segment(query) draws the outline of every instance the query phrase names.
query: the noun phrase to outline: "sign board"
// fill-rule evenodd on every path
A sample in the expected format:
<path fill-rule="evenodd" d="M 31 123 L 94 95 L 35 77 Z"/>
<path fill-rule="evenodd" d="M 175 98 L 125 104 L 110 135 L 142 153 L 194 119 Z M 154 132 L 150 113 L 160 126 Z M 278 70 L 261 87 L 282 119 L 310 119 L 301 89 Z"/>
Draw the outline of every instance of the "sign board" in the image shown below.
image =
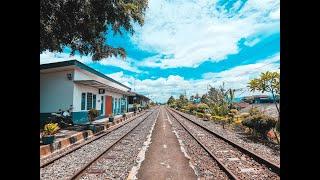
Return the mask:
<path fill-rule="evenodd" d="M 99 94 L 104 94 L 105 93 L 105 89 L 99 89 Z"/>

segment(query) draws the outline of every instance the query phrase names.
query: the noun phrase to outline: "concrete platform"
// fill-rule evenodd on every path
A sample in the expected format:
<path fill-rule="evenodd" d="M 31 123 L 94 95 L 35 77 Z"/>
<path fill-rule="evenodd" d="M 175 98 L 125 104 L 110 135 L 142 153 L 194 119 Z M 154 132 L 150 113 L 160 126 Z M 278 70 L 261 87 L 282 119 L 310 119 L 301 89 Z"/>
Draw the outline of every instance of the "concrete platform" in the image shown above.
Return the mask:
<path fill-rule="evenodd" d="M 94 121 L 93 124 L 99 125 L 96 132 L 92 132 L 91 130 L 77 130 L 79 131 L 73 130 L 61 129 L 55 136 L 55 141 L 51 144 L 45 145 L 41 145 L 41 134 L 40 137 L 40 158 L 43 158 L 48 156 L 54 152 L 56 152 L 65 148 L 82 142 L 87 140 L 96 135 L 110 128 L 115 125 L 125 121 L 122 117 L 122 115 L 119 115 L 114 117 L 114 122 L 109 122 L 109 118 L 105 118 Z M 126 119 L 125 122 L 134 118 L 134 113 L 130 112 L 131 113 L 127 113 Z M 141 112 L 136 114 L 136 116 L 140 115 L 143 111 Z"/>
<path fill-rule="evenodd" d="M 165 113 L 165 110 L 161 106 L 161 111 L 154 128 L 151 138 L 151 144 L 146 153 L 145 159 L 142 163 L 137 176 L 138 179 L 159 180 L 168 180 L 166 179 L 175 180 L 190 180 L 198 179 L 197 178 L 193 170 L 189 165 L 189 161 L 184 155 L 180 148 L 180 145 L 177 138 L 173 132 L 172 126 L 169 122 Z"/>

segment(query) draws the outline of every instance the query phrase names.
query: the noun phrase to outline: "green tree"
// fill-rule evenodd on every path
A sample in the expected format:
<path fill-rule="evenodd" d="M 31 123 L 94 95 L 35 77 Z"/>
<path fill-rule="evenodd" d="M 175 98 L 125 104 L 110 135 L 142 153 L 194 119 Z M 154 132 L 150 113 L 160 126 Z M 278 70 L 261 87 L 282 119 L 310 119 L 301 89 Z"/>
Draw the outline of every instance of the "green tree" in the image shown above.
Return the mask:
<path fill-rule="evenodd" d="M 191 95 L 190 97 L 190 101 L 193 101 L 195 99 L 194 95 Z"/>
<path fill-rule="evenodd" d="M 248 84 L 249 89 L 254 92 L 255 91 L 259 91 L 263 93 L 266 92 L 271 93 L 273 100 L 274 103 L 278 112 L 278 119 L 277 126 L 278 132 L 280 129 L 280 109 L 277 102 L 278 97 L 280 100 L 280 74 L 277 72 L 272 72 L 266 71 L 268 72 L 261 73 L 260 77 L 256 78 L 251 80 Z"/>
<path fill-rule="evenodd" d="M 181 94 L 179 97 L 178 101 L 177 99 L 177 104 L 178 108 L 184 108 L 182 107 L 187 106 L 188 102 L 188 101 L 187 97 Z"/>
<path fill-rule="evenodd" d="M 170 105 L 174 103 L 175 101 L 174 97 L 172 96 L 171 95 L 167 102 L 168 105 Z"/>
<path fill-rule="evenodd" d="M 120 47 L 112 47 L 106 43 L 108 32 L 108 27 L 112 30 L 114 34 L 122 34 L 124 30 L 132 34 L 134 33 L 133 27 L 133 23 L 137 23 L 142 26 L 144 22 L 144 13 L 147 6 L 147 0 L 118 0 L 114 1 L 106 0 L 88 0 L 84 1 L 76 0 L 65 0 L 61 1 L 49 0 L 40 0 L 40 53 L 47 50 L 52 51 L 62 52 L 64 47 L 68 47 L 71 48 L 71 55 L 74 55 L 76 51 L 81 55 L 92 55 L 92 60 L 99 60 L 111 56 L 117 56 L 119 55 L 124 58 L 126 54 L 125 50 Z"/>
<path fill-rule="evenodd" d="M 226 93 L 225 92 L 225 97 L 226 97 L 229 108 L 229 109 L 233 109 L 234 107 L 233 108 L 233 103 L 235 91 L 235 89 L 230 89 L 232 88 L 228 89 Z"/>

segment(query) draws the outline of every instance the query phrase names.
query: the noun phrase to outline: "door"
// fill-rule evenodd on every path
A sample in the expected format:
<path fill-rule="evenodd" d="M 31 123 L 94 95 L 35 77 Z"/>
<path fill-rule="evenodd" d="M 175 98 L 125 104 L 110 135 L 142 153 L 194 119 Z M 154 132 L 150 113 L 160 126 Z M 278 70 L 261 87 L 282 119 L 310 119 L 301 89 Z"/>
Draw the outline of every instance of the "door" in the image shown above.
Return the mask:
<path fill-rule="evenodd" d="M 112 114 L 112 96 L 104 96 L 106 97 L 105 100 L 105 114 L 108 115 Z"/>

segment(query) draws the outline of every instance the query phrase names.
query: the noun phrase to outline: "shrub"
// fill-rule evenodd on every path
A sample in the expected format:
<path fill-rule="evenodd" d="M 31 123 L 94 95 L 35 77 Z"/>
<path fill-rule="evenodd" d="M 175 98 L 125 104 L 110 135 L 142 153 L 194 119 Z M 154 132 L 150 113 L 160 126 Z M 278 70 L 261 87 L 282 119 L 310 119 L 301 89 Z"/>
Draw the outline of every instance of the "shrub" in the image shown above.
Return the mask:
<path fill-rule="evenodd" d="M 47 124 L 44 126 L 44 130 L 43 131 L 44 135 L 52 135 L 56 134 L 59 129 L 60 129 L 58 125 L 58 123 L 50 123 L 48 124 Z"/>
<path fill-rule="evenodd" d="M 250 115 L 250 113 L 241 113 L 240 116 L 240 118 L 244 118 L 245 119 L 249 117 Z"/>
<path fill-rule="evenodd" d="M 199 105 L 198 103 L 197 109 L 199 112 L 204 113 L 205 113 L 205 110 L 209 109 L 209 106 L 208 105 L 204 103 L 200 103 Z"/>
<path fill-rule="evenodd" d="M 193 104 L 188 104 L 187 109 L 188 109 L 190 113 L 196 110 L 198 108 Z"/>
<path fill-rule="evenodd" d="M 205 115 L 204 113 L 204 118 L 207 120 L 211 120 L 211 114 L 207 113 Z"/>
<path fill-rule="evenodd" d="M 198 112 L 197 115 L 199 118 L 203 118 L 204 117 L 204 113 L 202 113 Z"/>
<path fill-rule="evenodd" d="M 99 113 L 99 111 L 95 109 L 90 109 L 88 112 L 88 114 L 90 122 L 94 121 L 95 118 L 98 117 Z"/>
<path fill-rule="evenodd" d="M 233 122 L 235 117 L 238 113 L 238 110 L 234 109 L 231 109 L 229 113 L 228 114 L 228 123 L 232 123 Z"/>
<path fill-rule="evenodd" d="M 249 110 L 249 114 L 252 116 L 257 115 L 261 115 L 262 114 L 260 110 L 258 108 L 254 107 Z"/>
<path fill-rule="evenodd" d="M 272 117 L 259 114 L 261 115 L 254 115 L 249 117 L 243 121 L 242 122 L 243 125 L 253 130 L 261 135 L 265 138 L 267 137 L 267 132 L 273 128 L 276 124 L 276 120 Z"/>
<path fill-rule="evenodd" d="M 212 116 L 212 120 L 219 121 L 220 121 L 225 117 L 219 116 Z"/>

